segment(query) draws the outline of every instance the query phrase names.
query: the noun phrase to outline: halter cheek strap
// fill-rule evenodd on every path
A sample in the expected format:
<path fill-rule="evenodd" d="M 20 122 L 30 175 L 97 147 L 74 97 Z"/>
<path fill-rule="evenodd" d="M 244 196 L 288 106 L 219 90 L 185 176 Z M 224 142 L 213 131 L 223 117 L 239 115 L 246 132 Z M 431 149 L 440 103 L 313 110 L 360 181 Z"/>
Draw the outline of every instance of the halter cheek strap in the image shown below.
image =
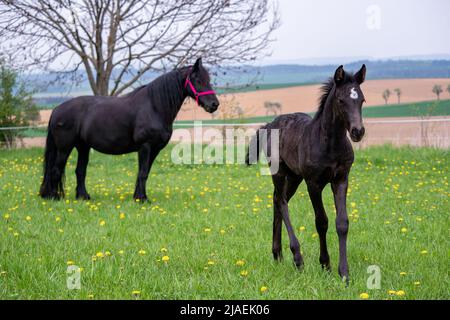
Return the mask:
<path fill-rule="evenodd" d="M 190 79 L 190 75 L 188 75 L 186 79 L 184 87 L 187 88 L 188 84 L 190 88 L 195 97 L 197 105 L 199 102 L 198 100 L 200 96 L 216 94 L 214 90 L 205 91 L 201 92 L 197 92 Z"/>

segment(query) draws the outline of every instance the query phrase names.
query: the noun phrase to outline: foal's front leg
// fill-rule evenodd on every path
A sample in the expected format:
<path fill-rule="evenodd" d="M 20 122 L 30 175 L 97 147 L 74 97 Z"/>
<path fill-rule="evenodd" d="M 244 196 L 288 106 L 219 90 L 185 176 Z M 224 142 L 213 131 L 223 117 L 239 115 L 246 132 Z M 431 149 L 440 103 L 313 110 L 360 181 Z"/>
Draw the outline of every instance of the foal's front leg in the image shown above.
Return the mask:
<path fill-rule="evenodd" d="M 337 216 L 336 221 L 336 228 L 339 240 L 339 275 L 346 281 L 347 285 L 349 281 L 349 272 L 347 258 L 347 251 L 346 246 L 349 223 L 346 206 L 346 199 L 348 183 L 348 176 L 339 180 L 331 183 L 333 193 Z"/>

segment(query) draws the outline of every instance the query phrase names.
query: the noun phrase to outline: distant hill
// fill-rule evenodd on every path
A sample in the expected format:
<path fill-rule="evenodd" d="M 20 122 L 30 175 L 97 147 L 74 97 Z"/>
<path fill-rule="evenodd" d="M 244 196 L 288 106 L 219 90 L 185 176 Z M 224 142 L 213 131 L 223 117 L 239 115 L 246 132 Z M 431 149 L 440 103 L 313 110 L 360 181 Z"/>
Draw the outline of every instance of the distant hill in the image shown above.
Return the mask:
<path fill-rule="evenodd" d="M 250 91 L 264 88 L 279 87 L 323 82 L 332 75 L 338 65 L 311 65 L 277 64 L 277 65 L 228 67 L 220 68 L 212 68 L 210 71 L 220 92 L 231 90 L 242 91 Z M 347 71 L 357 71 L 364 62 L 367 67 L 367 79 L 390 79 L 413 78 L 450 78 L 450 60 L 363 60 L 343 65 Z M 68 91 L 70 97 L 82 94 L 89 94 L 90 89 L 83 73 L 79 73 L 76 78 L 80 79 L 78 85 L 73 85 L 74 82 L 58 83 L 47 86 L 36 95 L 36 101 L 41 104 L 51 104 L 58 103 L 68 98 Z M 25 77 L 34 87 L 42 87 L 46 83 L 55 82 L 55 76 L 47 74 L 35 74 Z M 141 83 L 147 83 L 159 75 L 148 71 Z"/>

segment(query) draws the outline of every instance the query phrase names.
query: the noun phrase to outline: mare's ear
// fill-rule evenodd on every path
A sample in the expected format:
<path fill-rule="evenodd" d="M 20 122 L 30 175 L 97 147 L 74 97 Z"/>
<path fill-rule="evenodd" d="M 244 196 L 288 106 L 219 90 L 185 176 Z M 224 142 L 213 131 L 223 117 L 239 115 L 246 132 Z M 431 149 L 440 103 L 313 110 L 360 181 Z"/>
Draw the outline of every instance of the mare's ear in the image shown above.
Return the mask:
<path fill-rule="evenodd" d="M 199 71 L 199 70 L 202 65 L 202 59 L 200 56 L 196 61 L 193 67 L 193 72 L 195 72 Z"/>
<path fill-rule="evenodd" d="M 355 79 L 356 80 L 358 84 L 362 84 L 365 80 L 366 74 L 366 68 L 365 64 L 363 64 L 360 70 L 354 75 Z"/>
<path fill-rule="evenodd" d="M 342 64 L 336 69 L 334 77 L 334 81 L 336 85 L 339 85 L 343 83 L 345 78 L 345 72 Z"/>

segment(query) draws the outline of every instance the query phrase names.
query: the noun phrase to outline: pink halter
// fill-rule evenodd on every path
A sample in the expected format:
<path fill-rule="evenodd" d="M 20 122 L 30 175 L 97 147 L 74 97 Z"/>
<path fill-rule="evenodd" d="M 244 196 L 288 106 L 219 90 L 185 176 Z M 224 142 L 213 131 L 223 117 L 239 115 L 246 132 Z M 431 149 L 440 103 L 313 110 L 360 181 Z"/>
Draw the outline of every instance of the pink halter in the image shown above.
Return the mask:
<path fill-rule="evenodd" d="M 187 88 L 188 84 L 195 97 L 197 104 L 199 104 L 199 100 L 198 102 L 199 96 L 200 96 L 216 94 L 214 90 L 212 90 L 201 92 L 197 92 L 197 91 L 190 80 L 190 75 L 188 75 L 186 79 L 184 87 Z"/>

